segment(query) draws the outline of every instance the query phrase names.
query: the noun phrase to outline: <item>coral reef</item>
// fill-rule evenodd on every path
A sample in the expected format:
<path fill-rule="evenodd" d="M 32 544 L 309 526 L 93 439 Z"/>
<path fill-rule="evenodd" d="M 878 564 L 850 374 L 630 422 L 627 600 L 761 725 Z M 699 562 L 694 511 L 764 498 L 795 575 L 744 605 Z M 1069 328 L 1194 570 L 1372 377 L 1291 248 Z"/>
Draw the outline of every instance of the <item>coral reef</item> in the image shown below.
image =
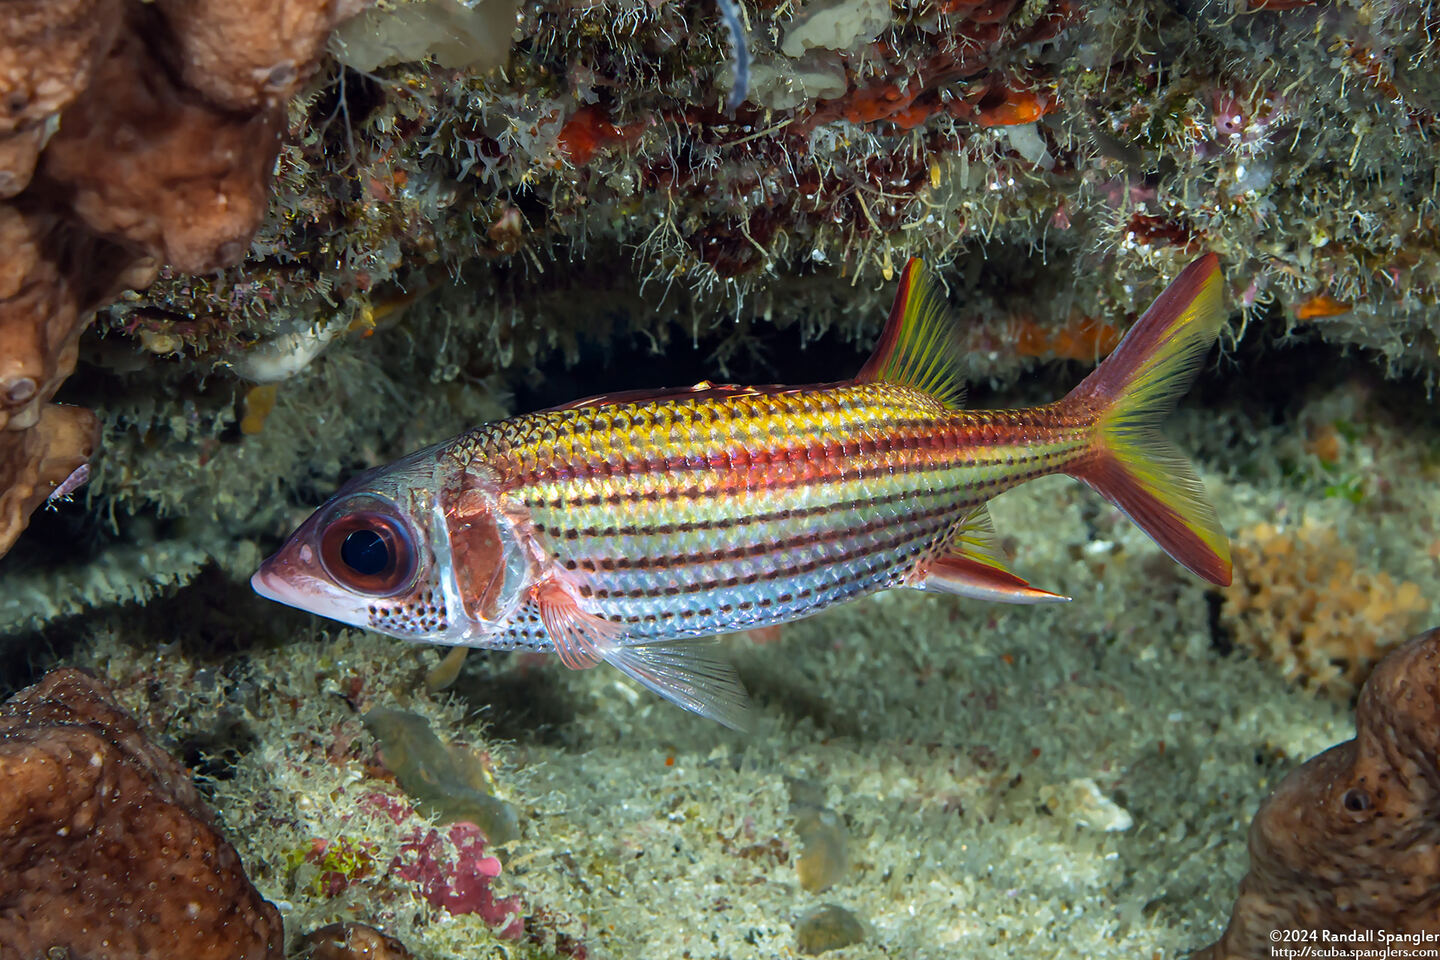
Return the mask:
<path fill-rule="evenodd" d="M 93 667 L 163 746 L 190 763 L 259 891 L 284 907 L 290 941 L 327 923 L 361 920 L 398 939 L 423 960 L 507 953 L 518 960 L 621 956 L 782 958 L 797 955 L 802 920 L 829 904 L 861 921 L 864 939 L 828 956 L 932 960 L 970 954 L 1028 960 L 1065 950 L 1097 960 L 1162 956 L 1217 939 L 1246 863 L 1237 829 L 1290 766 L 1351 734 L 1345 704 L 1305 693 L 1257 658 L 1226 654 L 1213 593 L 1185 577 L 1131 524 L 1079 485 L 1059 479 L 1023 488 L 991 505 L 1008 556 L 1036 582 L 1077 599 L 1050 609 L 963 602 L 902 591 L 785 627 L 778 643 L 731 642 L 729 649 L 756 704 L 756 728 L 745 737 L 682 715 L 596 671 L 569 672 L 540 656 L 470 654 L 455 684 L 441 696 L 423 681 L 445 652 L 345 630 L 264 605 L 218 567 L 135 608 L 103 609 L 26 636 L 32 657 Z M 1232 530 L 1267 522 L 1297 529 L 1305 516 L 1332 529 L 1371 567 L 1436 593 L 1440 569 L 1430 558 L 1440 494 L 1422 454 L 1434 432 L 1400 421 L 1393 432 L 1366 411 L 1421 404 L 1424 387 L 1412 381 L 1336 404 L 1333 378 L 1301 350 L 1291 376 L 1276 377 L 1276 356 L 1244 389 L 1213 375 L 1171 425 L 1179 447 L 1206 450 L 1200 473 Z M 376 709 L 418 715 L 454 758 L 488 758 L 483 788 L 517 813 L 518 837 L 502 846 L 434 821 L 399 783 L 363 718 Z M 1351 422 L 1337 462 L 1366 476 L 1366 497 L 1327 496 L 1320 482 L 1283 462 L 1304 455 L 1308 423 Z M 284 439 L 299 419 L 286 400 L 310 388 L 287 382 L 264 431 L 236 443 Z M 1258 404 L 1253 389 L 1299 396 L 1303 404 Z M 320 359 L 312 379 L 324 384 L 344 351 Z M 823 892 L 803 886 L 812 872 L 831 883 Z M 844 869 L 831 853 L 844 834 Z M 49 513 L 36 533 L 64 519 Z"/>
<path fill-rule="evenodd" d="M 1285 676 L 1316 690 L 1347 698 L 1356 692 L 1387 650 L 1410 632 L 1430 606 L 1419 585 L 1410 581 L 1397 582 L 1388 572 L 1364 568 L 1353 545 L 1342 542 L 1334 529 L 1307 522 L 1289 530 L 1262 523 L 1240 532 L 1233 540 L 1235 582 L 1225 590 L 1220 622 L 1231 631 L 1236 642 L 1279 666 Z"/>
<path fill-rule="evenodd" d="M 105 687 L 87 673 L 62 668 L 0 706 L 0 777 L 5 783 L 0 806 L 0 958 L 65 955 L 78 958 L 182 956 L 205 960 L 280 960 L 282 935 L 279 912 L 249 884 L 236 852 L 218 832 L 184 768 L 144 738 L 137 723 L 114 703 Z"/>
<path fill-rule="evenodd" d="M 733 116 L 720 109 L 731 77 L 729 35 L 712 3 L 455 3 L 390 2 L 347 24 L 314 80 L 303 83 L 312 42 L 243 57 L 193 99 L 239 105 L 276 95 L 293 61 L 298 95 L 264 133 L 285 130 L 269 212 L 241 264 L 212 275 L 169 274 L 106 309 L 78 352 L 86 374 L 60 398 L 100 409 L 104 433 L 86 500 L 120 541 L 138 517 L 211 516 L 187 532 L 189 546 L 236 570 L 234 541 L 273 538 L 299 504 L 312 504 L 345 475 L 492 416 L 537 364 L 552 368 L 636 338 L 658 352 L 692 339 L 709 357 L 699 374 L 776 378 L 775 362 L 819 338 L 868 340 L 889 294 L 885 281 L 911 253 L 938 263 L 958 305 L 973 380 L 1004 383 L 1040 363 L 1100 357 L 1169 274 L 1203 248 L 1222 254 L 1245 339 L 1307 336 L 1370 349 L 1389 369 L 1435 372 L 1433 150 L 1434 13 L 1425 4 L 1358 0 L 1231 13 L 1226 4 L 1007 2 L 757 4 L 746 12 L 753 82 Z M 214 49 L 188 45 L 186 54 L 207 65 Z M 829 380 L 848 371 L 829 367 L 800 375 Z M 237 211 L 253 195 L 234 177 Z"/>
<path fill-rule="evenodd" d="M 1440 867 L 1434 853 L 1440 837 L 1437 803 L 1440 799 L 1440 774 L 1435 691 L 1440 682 L 1440 630 L 1432 630 L 1390 653 L 1366 682 L 1356 712 L 1356 738 L 1329 749 L 1290 773 L 1261 807 L 1249 829 L 1250 871 L 1243 880 L 1230 923 L 1220 941 L 1197 954 L 1195 960 L 1252 960 L 1272 956 L 1274 930 L 1373 936 L 1377 930 L 1394 936 L 1440 931 Z"/>
<path fill-rule="evenodd" d="M 215 611 L 235 603 L 223 594 L 170 616 L 184 618 L 203 645 L 170 644 L 159 653 L 140 656 L 109 634 L 87 647 L 86 663 L 103 676 L 162 743 L 190 761 L 245 860 L 249 876 L 269 898 L 284 905 L 288 956 L 318 927 L 360 919 L 397 939 L 420 958 L 473 956 L 491 950 L 524 960 L 582 957 L 580 921 L 547 909 L 542 894 L 517 882 L 516 835 L 496 844 L 472 822 L 440 822 L 411 800 L 381 758 L 396 762 L 410 788 L 438 773 L 424 793 L 462 813 L 474 810 L 482 756 L 488 808 L 480 811 L 500 829 L 523 835 L 534 812 L 511 781 L 522 776 L 504 747 L 487 738 L 458 702 L 423 695 L 422 676 L 434 658 L 421 647 L 396 649 L 382 638 L 350 632 L 333 637 L 304 636 L 215 658 L 212 648 L 255 638 L 254 615 L 241 614 L 242 627 L 222 627 L 229 620 Z M 380 718 L 388 743 L 371 736 L 365 717 Z M 475 747 L 475 752 L 438 741 L 434 729 Z M 201 580 L 216 591 L 223 577 Z M 500 799 L 525 811 L 520 819 Z"/>
<path fill-rule="evenodd" d="M 140 3 L 133 0 L 73 0 L 53 4 L 21 0 L 0 10 L 0 238 L 8 255 L 0 279 L 0 428 L 6 435 L 1 443 L 4 510 L 0 518 L 0 554 L 9 549 L 35 506 L 74 473 L 60 473 L 61 465 L 86 461 L 93 443 L 75 413 L 41 415 L 76 363 L 78 339 L 94 312 L 122 290 L 147 286 L 162 265 L 183 272 L 205 272 L 239 261 L 265 210 L 267 184 L 284 118 L 283 103 L 307 77 L 333 24 L 359 7 L 359 0 L 256 0 L 246 3 Z"/>
<path fill-rule="evenodd" d="M 488 419 L 594 392 L 718 379 L 802 382 L 850 376 L 881 321 L 905 256 L 927 256 L 949 285 L 977 405 L 1049 400 L 1102 354 L 1179 266 L 1204 249 L 1221 254 L 1237 316 L 1226 354 L 1174 421 L 1231 533 L 1271 527 L 1326 577 L 1328 529 L 1355 579 L 1440 596 L 1440 450 L 1426 388 L 1438 365 L 1434 134 L 1440 58 L 1433 3 L 1344 0 L 1321 4 L 1088 0 L 824 0 L 740 5 L 752 61 L 749 90 L 730 113 L 731 39 L 712 0 L 387 0 L 341 30 L 318 60 L 324 3 L 8 2 L 0 14 L 0 225 L 9 257 L 0 268 L 0 473 L 9 532 L 91 453 L 82 408 L 101 421 L 89 486 L 32 522 L 0 568 L 0 682 L 15 686 L 56 662 L 93 667 L 160 745 L 188 763 L 258 890 L 284 907 L 292 953 L 306 930 L 363 919 L 420 957 L 794 956 L 809 922 L 845 933 L 847 958 L 994 956 L 1154 957 L 1215 940 L 1246 857 L 1233 828 L 1296 759 L 1344 738 L 1344 701 L 1309 695 L 1258 658 L 1227 654 L 1244 635 L 1286 649 L 1299 615 L 1272 588 L 1292 573 L 1249 536 L 1269 611 L 1185 581 L 1134 527 L 1075 485 L 1040 483 L 992 505 L 1007 553 L 1034 582 L 1076 597 L 1064 610 L 1000 607 L 901 593 L 783 628 L 779 643 L 732 645 L 758 714 L 748 739 L 677 716 L 596 671 L 568 674 L 534 658 L 472 655 L 444 697 L 424 687 L 438 654 L 258 606 L 244 584 L 260 555 L 349 475 Z M 1347 581 L 1336 620 L 1357 628 L 1295 657 L 1338 693 L 1360 678 L 1370 617 Z M 411 795 L 408 773 L 435 777 L 446 795 L 494 797 L 515 813 L 513 840 L 502 844 Z M 407 760 L 364 724 L 372 710 L 423 717 L 429 733 Z M 220 179 L 234 206 L 174 222 L 177 202 Z M 161 48 L 137 42 L 135 25 L 169 22 L 211 34 Z M 171 114 L 212 133 L 219 156 L 162 120 Z M 375 949 L 363 934 L 323 933 L 335 950 Z"/>

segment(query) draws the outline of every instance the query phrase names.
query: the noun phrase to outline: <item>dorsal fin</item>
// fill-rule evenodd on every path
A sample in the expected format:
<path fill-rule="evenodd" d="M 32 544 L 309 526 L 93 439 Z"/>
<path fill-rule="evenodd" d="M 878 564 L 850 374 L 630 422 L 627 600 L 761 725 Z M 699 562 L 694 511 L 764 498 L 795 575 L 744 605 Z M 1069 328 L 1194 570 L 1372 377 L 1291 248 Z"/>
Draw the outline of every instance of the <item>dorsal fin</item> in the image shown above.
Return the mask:
<path fill-rule="evenodd" d="M 736 397 L 763 396 L 774 396 L 801 391 L 806 388 L 789 385 L 752 385 L 716 384 L 709 381 L 703 381 L 690 387 L 628 390 L 582 398 L 539 411 L 545 413 L 577 409 L 586 409 L 629 404 L 675 400 L 692 400 L 697 402 Z"/>
<path fill-rule="evenodd" d="M 933 273 L 917 258 L 911 258 L 904 269 L 889 318 L 870 358 L 855 378 L 856 383 L 885 382 L 909 386 L 929 394 L 949 407 L 957 407 L 963 402 L 963 384 L 959 374 L 958 347 L 945 296 Z"/>

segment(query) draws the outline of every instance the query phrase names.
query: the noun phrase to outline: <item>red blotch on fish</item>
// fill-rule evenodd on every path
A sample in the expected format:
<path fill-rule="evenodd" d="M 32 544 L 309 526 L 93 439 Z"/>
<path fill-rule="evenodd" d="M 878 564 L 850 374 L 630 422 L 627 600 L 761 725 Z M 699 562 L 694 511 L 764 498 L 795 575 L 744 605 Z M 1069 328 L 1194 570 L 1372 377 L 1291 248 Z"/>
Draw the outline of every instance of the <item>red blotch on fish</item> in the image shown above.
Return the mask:
<path fill-rule="evenodd" d="M 753 643 L 764 645 L 779 642 L 781 638 L 784 625 L 780 624 L 754 628 L 744 633 Z"/>

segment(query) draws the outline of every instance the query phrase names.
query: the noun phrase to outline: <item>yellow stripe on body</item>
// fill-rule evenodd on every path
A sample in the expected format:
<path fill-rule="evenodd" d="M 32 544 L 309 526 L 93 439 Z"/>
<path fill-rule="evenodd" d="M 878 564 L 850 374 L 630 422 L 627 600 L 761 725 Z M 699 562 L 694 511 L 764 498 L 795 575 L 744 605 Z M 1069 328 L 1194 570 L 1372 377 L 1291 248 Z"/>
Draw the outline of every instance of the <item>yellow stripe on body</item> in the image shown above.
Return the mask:
<path fill-rule="evenodd" d="M 752 624 L 790 619 L 809 611 L 795 598 L 805 592 L 820 606 L 899 582 L 923 553 L 982 501 L 1020 480 L 1057 470 L 1089 441 L 1080 426 L 1047 424 L 1045 411 L 968 413 L 948 410 L 923 393 L 887 384 L 865 384 L 699 401 L 669 401 L 564 410 L 517 419 L 485 458 L 507 478 L 508 495 L 529 509 L 541 545 L 583 592 L 579 602 L 606 619 L 689 617 L 708 609 L 702 630 L 719 621 L 718 608 L 752 601 L 774 614 L 770 620 L 751 609 Z M 789 450 L 795 459 L 745 462 L 747 454 L 776 454 Z"/>

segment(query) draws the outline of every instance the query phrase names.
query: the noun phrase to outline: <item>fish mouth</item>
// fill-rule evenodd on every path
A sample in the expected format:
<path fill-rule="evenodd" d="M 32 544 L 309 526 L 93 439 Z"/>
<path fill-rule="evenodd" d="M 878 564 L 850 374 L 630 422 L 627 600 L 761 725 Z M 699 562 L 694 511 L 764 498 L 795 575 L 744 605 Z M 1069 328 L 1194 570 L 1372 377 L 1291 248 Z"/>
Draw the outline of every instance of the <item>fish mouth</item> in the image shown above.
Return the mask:
<path fill-rule="evenodd" d="M 250 584 L 254 592 L 263 598 L 294 607 L 303 607 L 304 603 L 295 587 L 271 569 L 271 563 L 268 559 L 250 578 Z"/>
<path fill-rule="evenodd" d="M 264 561 L 250 579 L 251 588 L 261 597 L 310 613 L 355 626 L 368 626 L 363 607 L 357 610 L 355 598 L 318 576 L 312 552 L 307 545 L 291 543 Z"/>
<path fill-rule="evenodd" d="M 328 591 L 325 584 L 296 568 L 296 564 L 282 551 L 265 560 L 251 577 L 250 584 L 255 593 L 266 599 L 299 609 L 324 615 L 331 615 L 322 609 L 326 604 Z"/>
<path fill-rule="evenodd" d="M 250 579 L 251 587 L 259 596 L 308 613 L 324 617 L 351 626 L 373 629 L 364 605 L 357 606 L 355 598 L 325 582 L 288 568 L 278 556 L 265 561 Z"/>

